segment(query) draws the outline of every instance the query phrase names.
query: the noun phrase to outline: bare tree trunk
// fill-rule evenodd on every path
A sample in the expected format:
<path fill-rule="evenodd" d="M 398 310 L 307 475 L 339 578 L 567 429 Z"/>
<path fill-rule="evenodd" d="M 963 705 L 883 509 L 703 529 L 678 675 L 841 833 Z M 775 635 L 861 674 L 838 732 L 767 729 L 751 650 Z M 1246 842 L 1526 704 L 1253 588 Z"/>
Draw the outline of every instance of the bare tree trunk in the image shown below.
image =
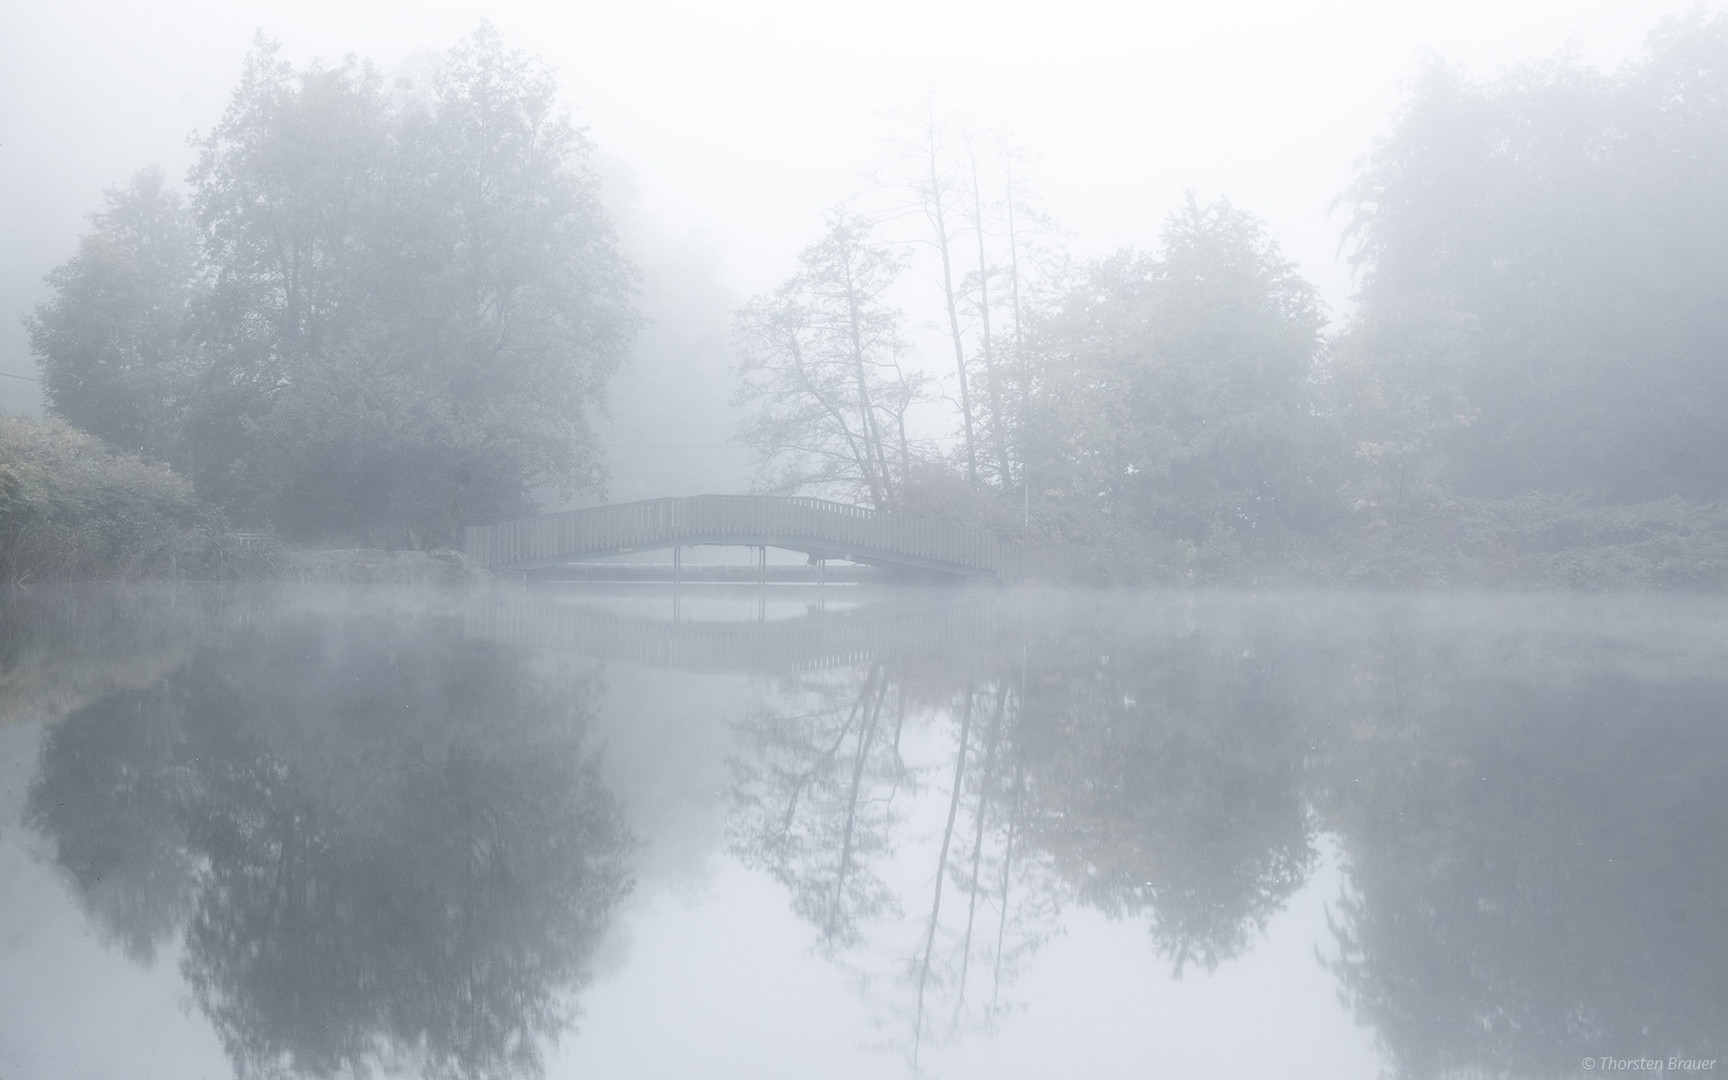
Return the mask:
<path fill-rule="evenodd" d="M 849 267 L 846 279 L 850 342 L 861 417 L 862 434 L 866 444 L 866 466 L 874 505 L 878 510 L 886 509 L 893 496 L 888 488 L 886 461 L 874 408 L 869 391 L 860 323 L 861 300 L 858 293 L 858 283 L 852 278 Z"/>
<path fill-rule="evenodd" d="M 897 447 L 900 469 L 900 486 L 903 493 L 909 480 L 910 472 L 909 440 L 906 427 L 906 413 L 911 403 L 913 391 L 896 359 L 896 374 L 901 394 L 895 414 L 898 443 Z"/>
<path fill-rule="evenodd" d="M 880 508 L 881 500 L 878 484 L 869 464 L 868 433 L 861 432 L 855 437 L 841 407 L 821 391 L 809 377 L 802 350 L 794 334 L 788 339 L 788 347 L 793 357 L 800 385 L 814 400 L 818 401 L 845 439 L 850 456 L 860 468 L 871 488 L 873 503 Z M 859 442 L 860 438 L 865 442 L 861 454 Z"/>
<path fill-rule="evenodd" d="M 1022 335 L 1023 327 L 1015 211 L 1013 171 L 1014 160 L 1012 154 L 1005 154 L 1004 159 L 1006 174 L 1006 221 L 1008 236 L 1011 304 L 1013 328 L 1013 356 L 1019 371 L 1019 419 L 1024 423 L 1031 392 L 1030 364 L 1024 348 Z M 1021 451 L 1022 486 L 1026 485 L 1024 458 L 1026 449 L 1022 444 Z"/>
<path fill-rule="evenodd" d="M 940 177 L 935 123 L 933 113 L 928 117 L 926 127 L 929 180 L 927 211 L 934 227 L 942 264 L 944 297 L 950 332 L 955 354 L 966 450 L 968 484 L 976 483 L 976 453 L 973 418 L 970 403 L 964 344 L 958 320 L 958 305 L 954 287 L 948 223 L 944 196 L 948 187 Z"/>
<path fill-rule="evenodd" d="M 996 457 L 999 476 L 1004 489 L 1009 486 L 1011 470 L 1004 431 L 1005 419 L 993 354 L 990 315 L 989 282 L 992 273 L 987 259 L 981 189 L 977 157 L 969 143 L 968 152 L 972 183 L 973 221 L 977 239 L 979 290 L 978 310 L 981 322 L 981 351 L 985 372 L 990 411 L 990 431 L 993 451 Z"/>

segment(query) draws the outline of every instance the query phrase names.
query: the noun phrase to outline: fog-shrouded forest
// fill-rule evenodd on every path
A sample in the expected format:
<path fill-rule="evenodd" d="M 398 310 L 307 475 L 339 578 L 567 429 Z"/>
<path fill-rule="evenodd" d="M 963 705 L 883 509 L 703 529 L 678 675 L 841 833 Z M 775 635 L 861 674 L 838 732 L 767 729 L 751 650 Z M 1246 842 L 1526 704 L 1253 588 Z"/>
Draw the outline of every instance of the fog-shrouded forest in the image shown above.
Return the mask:
<path fill-rule="evenodd" d="M 718 253 L 658 223 L 629 164 L 596 139 L 532 43 L 483 24 L 448 48 L 387 69 L 359 56 L 298 62 L 260 31 L 225 104 L 192 134 L 195 163 L 184 175 L 148 163 L 112 184 L 24 322 L 47 415 L 0 417 L 0 571 L 7 579 L 256 573 L 259 544 L 428 551 L 458 545 L 461 527 L 596 501 L 729 491 L 806 494 L 989 529 L 1006 540 L 1083 546 L 1099 579 L 1141 582 L 1720 588 L 1728 577 L 1728 166 L 1728 16 L 1699 12 L 1654 24 L 1641 53 L 1616 65 L 1564 54 L 1482 74 L 1435 56 L 1411 60 L 1404 93 L 1336 196 L 1334 223 L 1355 291 L 1339 299 L 1309 277 L 1254 206 L 1194 191 L 1166 206 L 1157 239 L 1095 258 L 1078 250 L 1039 184 L 1038 150 L 931 89 L 858 148 L 858 181 L 816 197 L 805 246 L 763 287 L 738 290 Z"/>

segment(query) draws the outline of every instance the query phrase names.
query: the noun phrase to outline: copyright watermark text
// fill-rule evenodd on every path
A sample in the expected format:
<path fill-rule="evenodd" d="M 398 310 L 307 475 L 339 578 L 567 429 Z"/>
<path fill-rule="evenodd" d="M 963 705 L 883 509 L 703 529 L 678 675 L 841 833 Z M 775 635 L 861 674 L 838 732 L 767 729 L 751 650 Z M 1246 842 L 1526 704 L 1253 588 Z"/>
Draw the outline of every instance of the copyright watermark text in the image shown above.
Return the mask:
<path fill-rule="evenodd" d="M 1617 1057 L 1610 1055 L 1588 1056 L 1582 1059 L 1582 1066 L 1585 1071 L 1662 1073 L 1666 1072 L 1689 1073 L 1717 1072 L 1719 1058 L 1690 1058 L 1677 1055 L 1665 1058 L 1641 1057 Z"/>

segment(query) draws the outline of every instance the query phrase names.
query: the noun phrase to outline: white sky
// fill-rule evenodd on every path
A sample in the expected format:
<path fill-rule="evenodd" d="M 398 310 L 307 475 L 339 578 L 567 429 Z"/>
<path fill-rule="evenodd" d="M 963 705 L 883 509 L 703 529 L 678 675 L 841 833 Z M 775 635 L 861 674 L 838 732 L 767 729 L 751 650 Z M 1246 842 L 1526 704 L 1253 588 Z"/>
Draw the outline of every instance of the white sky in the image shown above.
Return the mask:
<path fill-rule="evenodd" d="M 1221 194 L 1262 217 L 1335 308 L 1347 301 L 1350 279 L 1335 257 L 1340 222 L 1328 208 L 1373 136 L 1382 132 L 1424 48 L 1481 73 L 1570 47 L 1607 66 L 1632 58 L 1663 15 L 1722 9 L 1727 0 L 1459 0 L 1421 5 L 1369 0 L 1299 3 L 914 2 L 546 3 L 529 0 L 387 2 L 168 0 L 148 5 L 114 0 L 0 0 L 0 372 L 35 374 L 16 320 L 42 295 L 41 275 L 69 255 L 102 189 L 155 162 L 176 176 L 191 162 L 187 133 L 218 118 L 257 28 L 279 38 L 292 59 L 360 53 L 387 69 L 419 50 L 447 48 L 487 16 L 511 45 L 539 53 L 558 69 L 568 103 L 601 149 L 636 169 L 646 212 L 675 233 L 705 236 L 742 296 L 784 277 L 818 228 L 817 210 L 858 189 L 864 169 L 880 157 L 890 114 L 914 107 L 933 82 L 980 121 L 1008 126 L 1039 161 L 1027 170 L 1082 257 L 1155 242 L 1162 218 L 1191 187 L 1205 200 Z M 30 384 L 0 378 L 0 407 L 30 407 Z"/>

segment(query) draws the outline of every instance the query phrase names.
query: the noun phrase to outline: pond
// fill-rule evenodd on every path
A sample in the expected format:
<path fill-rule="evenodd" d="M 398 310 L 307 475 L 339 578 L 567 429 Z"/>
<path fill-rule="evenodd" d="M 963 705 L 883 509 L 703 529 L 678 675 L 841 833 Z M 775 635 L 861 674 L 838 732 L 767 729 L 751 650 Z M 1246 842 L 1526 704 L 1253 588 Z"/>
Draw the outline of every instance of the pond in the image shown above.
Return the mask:
<path fill-rule="evenodd" d="M 863 585 L 659 588 L 584 585 L 449 592 L 360 588 L 90 587 L 12 590 L 0 602 L 0 1079 L 67 1077 L 391 1076 L 516 1077 L 1567 1077 L 1637 1068 L 1720 1075 L 1728 1041 L 1728 598 L 1687 596 L 896 590 Z"/>

